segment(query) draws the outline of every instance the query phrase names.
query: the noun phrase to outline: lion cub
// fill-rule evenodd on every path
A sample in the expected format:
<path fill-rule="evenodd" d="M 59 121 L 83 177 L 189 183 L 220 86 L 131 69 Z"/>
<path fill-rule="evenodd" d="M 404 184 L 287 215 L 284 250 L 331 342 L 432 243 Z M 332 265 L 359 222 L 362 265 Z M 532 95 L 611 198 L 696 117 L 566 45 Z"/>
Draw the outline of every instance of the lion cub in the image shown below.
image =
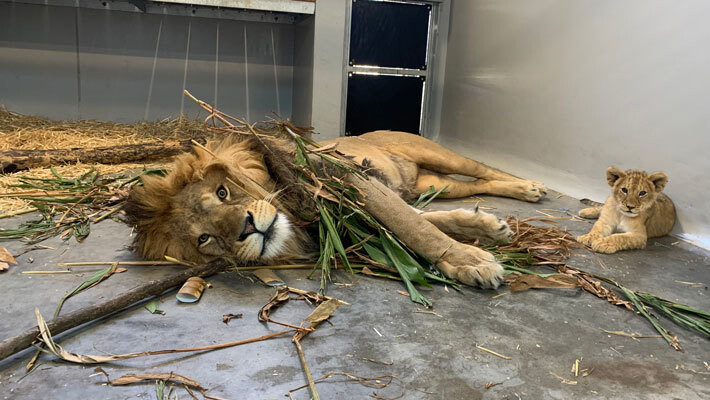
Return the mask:
<path fill-rule="evenodd" d="M 647 238 L 664 236 L 670 232 L 675 222 L 675 209 L 671 199 L 661 192 L 668 181 L 666 174 L 659 172 L 648 175 L 645 171 L 635 170 L 622 171 L 614 167 L 609 167 L 606 171 L 607 182 L 612 187 L 611 194 L 606 201 L 603 206 L 583 209 L 579 212 L 580 216 L 587 218 L 599 218 L 589 233 L 578 237 L 579 242 L 591 246 L 594 251 L 602 253 L 614 253 L 621 250 L 646 248 Z"/>

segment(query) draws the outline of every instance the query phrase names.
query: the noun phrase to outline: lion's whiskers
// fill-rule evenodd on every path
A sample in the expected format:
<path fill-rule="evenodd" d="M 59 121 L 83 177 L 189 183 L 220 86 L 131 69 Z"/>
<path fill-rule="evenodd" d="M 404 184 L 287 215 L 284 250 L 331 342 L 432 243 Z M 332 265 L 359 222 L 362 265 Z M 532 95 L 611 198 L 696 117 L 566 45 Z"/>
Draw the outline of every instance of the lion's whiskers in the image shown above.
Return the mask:
<path fill-rule="evenodd" d="M 279 190 L 272 193 L 271 193 L 264 198 L 264 202 L 265 201 L 270 204 L 280 195 L 285 191 L 282 189 Z"/>

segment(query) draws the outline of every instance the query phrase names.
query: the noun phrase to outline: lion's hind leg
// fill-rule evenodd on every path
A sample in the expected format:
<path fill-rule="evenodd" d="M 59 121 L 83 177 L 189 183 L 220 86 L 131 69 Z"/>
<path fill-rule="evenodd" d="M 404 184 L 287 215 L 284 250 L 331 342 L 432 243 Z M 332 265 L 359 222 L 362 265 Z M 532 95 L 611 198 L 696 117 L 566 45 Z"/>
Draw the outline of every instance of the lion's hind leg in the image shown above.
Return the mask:
<path fill-rule="evenodd" d="M 519 182 L 507 181 L 501 181 L 480 179 L 469 181 L 459 180 L 448 176 L 425 170 L 420 170 L 416 183 L 416 191 L 419 193 L 425 193 L 432 185 L 437 191 L 447 185 L 446 190 L 439 196 L 442 198 L 462 198 L 478 194 L 489 194 L 499 196 L 508 197 L 531 202 L 536 202 L 543 198 L 546 192 L 545 189 L 534 183 L 526 181 Z"/>
<path fill-rule="evenodd" d="M 446 175 L 457 174 L 477 178 L 489 182 L 493 182 L 487 190 L 481 193 L 488 193 L 530 201 L 536 201 L 545 196 L 547 190 L 545 186 L 538 182 L 521 179 L 488 166 L 482 163 L 460 155 L 430 140 L 423 137 L 402 132 L 378 131 L 360 136 L 363 140 L 382 147 L 389 153 L 401 155 L 417 164 L 420 168 Z M 534 196 L 523 192 L 535 192 Z M 506 183 L 517 183 L 517 185 L 505 184 Z M 508 193 L 493 193 L 495 191 Z"/>
<path fill-rule="evenodd" d="M 600 215 L 602 210 L 602 207 L 589 207 L 591 208 L 586 208 L 579 211 L 579 216 L 584 218 L 588 218 L 592 219 L 599 218 Z"/>

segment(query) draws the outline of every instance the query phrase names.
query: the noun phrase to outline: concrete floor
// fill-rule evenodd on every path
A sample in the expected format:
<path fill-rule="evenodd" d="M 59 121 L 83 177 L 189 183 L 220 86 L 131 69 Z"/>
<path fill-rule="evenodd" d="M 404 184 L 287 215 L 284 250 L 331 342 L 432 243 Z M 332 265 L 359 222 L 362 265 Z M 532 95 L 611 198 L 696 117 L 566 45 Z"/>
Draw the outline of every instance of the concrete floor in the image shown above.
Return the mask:
<path fill-rule="evenodd" d="M 379 390 L 351 383 L 324 383 L 317 386 L 322 399 L 367 399 L 372 393 L 391 398 L 403 393 L 405 399 L 708 399 L 710 395 L 710 341 L 667 322 L 686 352 L 673 351 L 661 338 L 634 339 L 603 333 L 600 329 L 655 335 L 655 331 L 644 319 L 580 290 L 533 290 L 496 297 L 507 290 L 490 291 L 465 288 L 461 294 L 440 286 L 422 290 L 434 303 L 433 310 L 441 316 L 414 312 L 420 308 L 396 291 L 405 289 L 399 282 L 336 272 L 333 280 L 350 286 L 331 285 L 328 294 L 352 303 L 337 310 L 330 325 L 325 324 L 302 342 L 311 372 L 316 377 L 335 370 L 365 376 L 396 375 L 404 383 Z M 151 315 L 142 305 L 60 336 L 58 342 L 69 351 L 85 354 L 121 353 L 208 345 L 263 335 L 279 328 L 258 323 L 257 312 L 274 291 L 237 273 L 226 273 L 208 279 L 213 285 L 197 304 L 177 304 L 174 291 L 161 296 L 161 307 L 167 315 Z M 127 373 L 173 372 L 191 377 L 211 389 L 213 395 L 234 399 L 282 399 L 288 390 L 304 384 L 305 380 L 295 347 L 287 337 L 199 354 L 176 354 L 127 360 L 101 366 L 114 378 Z M 130 228 L 107 220 L 93 227 L 93 232 L 83 244 L 52 239 L 44 242 L 57 250 L 35 250 L 18 258 L 19 264 L 0 276 L 0 293 L 5 293 L 0 319 L 1 338 L 7 338 L 35 325 L 33 310 L 37 306 L 48 319 L 61 296 L 88 278 L 96 268 L 75 269 L 76 273 L 57 275 L 25 275 L 22 271 L 58 268 L 56 262 L 132 260 L 136 256 L 125 248 L 130 242 Z M 608 267 L 604 270 L 590 253 L 584 253 L 571 259 L 570 264 L 617 279 L 631 288 L 639 289 L 704 309 L 710 309 L 710 254 L 669 237 L 651 241 L 645 250 L 598 256 Z M 155 398 L 154 384 L 108 387 L 103 376 L 92 376 L 94 367 L 70 364 L 42 355 L 39 369 L 25 377 L 24 366 L 34 352 L 29 350 L 0 362 L 0 398 L 5 399 L 110 399 Z M 116 295 L 145 281 L 176 271 L 178 267 L 132 267 L 68 301 L 63 310 L 67 312 Z M 574 213 L 582 206 L 577 200 L 554 193 L 537 205 L 487 196 L 482 204 L 498 215 L 534 216 L 541 209 L 569 209 Z M 275 319 L 297 323 L 312 310 L 301 302 L 293 302 L 274 314 Z M 304 271 L 277 272 L 290 286 L 315 290 L 319 282 L 308 280 Z M 576 378 L 577 385 L 566 384 L 552 374 L 575 381 L 570 369 L 576 359 L 581 359 L 581 369 L 594 368 L 590 376 Z M 430 208 L 474 207 L 474 199 L 459 201 L 436 201 Z M 575 235 L 590 229 L 589 222 L 562 221 Z M 0 242 L 15 255 L 27 247 L 21 242 Z M 477 349 L 476 343 L 513 358 L 507 361 Z M 225 313 L 244 313 L 244 317 L 225 325 L 220 318 Z M 293 396 L 298 399 L 310 398 L 304 389 Z M 17 221 L 0 220 L 0 227 L 13 226 Z M 189 397 L 182 387 L 176 390 L 182 400 Z M 385 365 L 363 359 L 393 363 Z M 500 384 L 486 389 L 488 382 Z"/>

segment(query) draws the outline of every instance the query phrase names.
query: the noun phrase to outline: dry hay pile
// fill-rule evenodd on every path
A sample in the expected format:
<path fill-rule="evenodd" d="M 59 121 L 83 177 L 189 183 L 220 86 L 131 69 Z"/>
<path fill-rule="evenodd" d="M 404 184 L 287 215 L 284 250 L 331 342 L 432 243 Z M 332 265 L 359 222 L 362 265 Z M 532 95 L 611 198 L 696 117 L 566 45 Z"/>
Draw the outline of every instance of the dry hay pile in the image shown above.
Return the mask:
<path fill-rule="evenodd" d="M 183 118 L 153 122 L 141 122 L 132 124 L 107 122 L 91 120 L 69 121 L 55 121 L 40 117 L 23 115 L 0 109 L 0 150 L 15 149 L 34 149 L 38 150 L 71 148 L 75 147 L 86 148 L 105 146 L 136 144 L 168 140 L 179 140 L 205 136 L 202 122 Z"/>
<path fill-rule="evenodd" d="M 69 121 L 55 121 L 41 117 L 24 115 L 0 109 L 0 151 L 11 149 L 45 150 L 50 149 L 83 148 L 136 144 L 174 140 L 181 140 L 206 136 L 203 122 L 183 118 L 153 122 L 142 122 L 133 124 L 106 122 L 91 120 Z M 70 178 L 82 175 L 93 168 L 103 174 L 111 174 L 132 169 L 153 168 L 161 164 L 130 164 L 108 165 L 75 164 L 55 167 L 58 173 L 64 177 Z M 12 174 L 0 175 L 0 194 L 19 191 L 10 185 L 18 184 L 21 176 L 27 176 L 37 178 L 54 178 L 49 168 L 38 168 Z M 0 197 L 0 215 L 29 208 L 28 200 L 9 197 Z"/>

